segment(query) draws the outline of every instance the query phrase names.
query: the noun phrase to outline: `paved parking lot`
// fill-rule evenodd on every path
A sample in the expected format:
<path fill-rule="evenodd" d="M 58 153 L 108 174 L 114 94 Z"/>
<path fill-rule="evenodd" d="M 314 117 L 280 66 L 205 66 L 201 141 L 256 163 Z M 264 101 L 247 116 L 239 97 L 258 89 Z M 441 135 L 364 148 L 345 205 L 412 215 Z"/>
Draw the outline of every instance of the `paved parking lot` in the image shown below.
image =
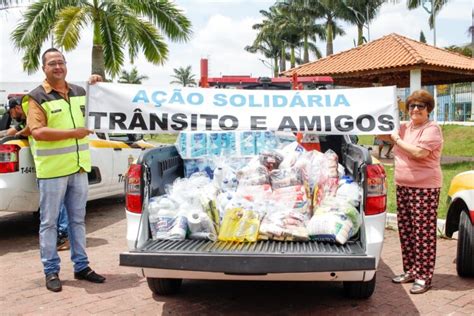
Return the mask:
<path fill-rule="evenodd" d="M 182 292 L 178 296 L 166 297 L 153 296 L 149 290 L 146 281 L 137 270 L 118 266 L 118 254 L 126 250 L 125 233 L 126 225 L 122 201 L 118 199 L 105 199 L 88 204 L 87 227 L 87 238 L 88 252 L 92 268 L 107 277 L 107 283 L 98 285 L 74 279 L 68 251 L 61 252 L 62 268 L 60 275 L 63 282 L 63 292 L 53 293 L 46 290 L 39 256 L 37 227 L 31 214 L 0 213 L 0 314 L 52 314 L 56 315 L 71 314 L 125 314 L 184 315 L 188 314 L 211 315 L 219 314 L 248 315 L 266 314 L 281 315 L 333 314 L 416 315 L 474 315 L 474 279 L 461 279 L 456 274 L 454 261 L 456 250 L 456 240 L 438 239 L 438 254 L 433 289 L 424 294 L 416 296 L 409 294 L 410 285 L 393 285 L 390 280 L 393 275 L 401 271 L 401 262 L 397 232 L 386 229 L 386 238 L 374 295 L 368 300 L 349 300 L 343 297 L 342 284 L 338 283 L 251 282 L 187 281 L 183 282 Z"/>

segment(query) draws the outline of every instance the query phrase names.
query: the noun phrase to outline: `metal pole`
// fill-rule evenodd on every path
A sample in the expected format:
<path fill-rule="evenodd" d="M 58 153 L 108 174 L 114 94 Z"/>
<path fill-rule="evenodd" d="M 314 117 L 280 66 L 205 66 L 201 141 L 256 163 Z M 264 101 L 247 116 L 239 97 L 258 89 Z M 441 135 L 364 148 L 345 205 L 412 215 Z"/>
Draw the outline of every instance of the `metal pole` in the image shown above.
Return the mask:
<path fill-rule="evenodd" d="M 368 37 L 367 41 L 370 42 L 370 34 L 369 21 L 368 6 L 366 8 L 366 21 L 367 27 Z"/>
<path fill-rule="evenodd" d="M 474 82 L 471 82 L 471 120 L 474 120 Z M 472 56 L 474 59 L 474 29 L 471 29 L 471 48 Z M 472 11 L 472 21 L 471 28 L 474 28 L 474 8 Z"/>
<path fill-rule="evenodd" d="M 434 41 L 434 45 L 436 48 L 436 25 L 435 18 L 436 20 L 435 13 L 434 4 L 434 0 L 431 0 L 431 7 L 432 5 L 431 9 L 433 20 L 433 27 Z"/>
<path fill-rule="evenodd" d="M 434 0 L 431 0 L 431 12 L 433 20 L 433 30 L 434 40 L 433 38 L 434 47 L 436 47 L 436 18 L 435 13 Z M 433 95 L 434 99 L 434 121 L 437 122 L 438 120 L 438 108 L 437 91 L 437 87 L 438 86 L 434 85 L 434 91 Z"/>

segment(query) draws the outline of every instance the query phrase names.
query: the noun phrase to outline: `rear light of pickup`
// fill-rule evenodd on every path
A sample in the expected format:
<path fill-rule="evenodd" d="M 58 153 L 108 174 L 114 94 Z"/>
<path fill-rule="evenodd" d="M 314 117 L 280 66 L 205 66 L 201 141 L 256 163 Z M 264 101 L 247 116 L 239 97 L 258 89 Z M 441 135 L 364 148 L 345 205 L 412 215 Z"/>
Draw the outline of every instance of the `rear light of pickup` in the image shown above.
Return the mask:
<path fill-rule="evenodd" d="M 386 174 L 383 166 L 378 164 L 368 165 L 366 170 L 367 176 L 367 194 L 365 204 L 365 215 L 374 215 L 379 214 L 385 212 L 386 208 L 387 200 L 387 195 Z"/>
<path fill-rule="evenodd" d="M 0 144 L 0 173 L 10 173 L 19 171 L 19 155 L 20 147 L 17 145 Z"/>
<path fill-rule="evenodd" d="M 138 164 L 131 164 L 128 170 L 127 175 L 125 181 L 125 191 L 126 207 L 128 211 L 135 213 L 141 213 L 142 211 L 141 181 L 141 170 L 142 166 Z"/>

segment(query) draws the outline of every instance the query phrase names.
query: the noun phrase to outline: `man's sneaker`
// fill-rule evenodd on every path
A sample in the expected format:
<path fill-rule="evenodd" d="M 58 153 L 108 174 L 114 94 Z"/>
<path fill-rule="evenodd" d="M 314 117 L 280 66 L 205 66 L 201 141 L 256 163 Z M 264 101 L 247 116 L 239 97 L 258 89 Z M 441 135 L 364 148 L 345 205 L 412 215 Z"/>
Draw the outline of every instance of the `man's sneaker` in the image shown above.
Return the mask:
<path fill-rule="evenodd" d="M 46 275 L 46 288 L 51 291 L 56 292 L 60 292 L 62 289 L 61 281 L 60 280 L 57 273 L 53 273 Z"/>
<path fill-rule="evenodd" d="M 57 250 L 59 251 L 66 250 L 70 249 L 70 244 L 69 240 L 67 236 L 58 236 L 57 243 Z"/>
<path fill-rule="evenodd" d="M 106 279 L 106 278 L 96 273 L 89 267 L 86 268 L 78 272 L 74 272 L 74 277 L 75 279 L 84 280 L 95 283 L 103 283 Z"/>

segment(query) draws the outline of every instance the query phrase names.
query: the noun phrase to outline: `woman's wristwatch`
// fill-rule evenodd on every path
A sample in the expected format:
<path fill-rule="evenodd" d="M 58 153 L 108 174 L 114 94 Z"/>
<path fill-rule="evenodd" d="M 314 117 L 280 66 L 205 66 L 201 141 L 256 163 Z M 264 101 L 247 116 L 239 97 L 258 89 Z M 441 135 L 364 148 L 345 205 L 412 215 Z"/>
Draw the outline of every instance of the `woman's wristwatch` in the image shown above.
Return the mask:
<path fill-rule="evenodd" d="M 396 136 L 398 137 L 395 139 L 395 144 L 398 145 L 398 141 L 402 138 L 400 136 Z"/>

